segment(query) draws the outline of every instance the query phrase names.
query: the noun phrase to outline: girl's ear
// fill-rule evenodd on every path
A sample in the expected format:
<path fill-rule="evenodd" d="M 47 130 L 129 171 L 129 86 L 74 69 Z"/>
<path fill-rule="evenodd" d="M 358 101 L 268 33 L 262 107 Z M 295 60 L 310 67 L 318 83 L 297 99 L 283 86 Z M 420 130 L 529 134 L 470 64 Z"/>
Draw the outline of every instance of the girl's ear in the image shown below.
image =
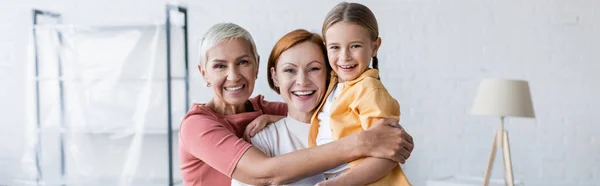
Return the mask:
<path fill-rule="evenodd" d="M 371 57 L 373 57 L 377 56 L 377 53 L 382 41 L 380 37 L 378 37 L 377 40 L 376 39 L 373 43 L 373 52 Z"/>

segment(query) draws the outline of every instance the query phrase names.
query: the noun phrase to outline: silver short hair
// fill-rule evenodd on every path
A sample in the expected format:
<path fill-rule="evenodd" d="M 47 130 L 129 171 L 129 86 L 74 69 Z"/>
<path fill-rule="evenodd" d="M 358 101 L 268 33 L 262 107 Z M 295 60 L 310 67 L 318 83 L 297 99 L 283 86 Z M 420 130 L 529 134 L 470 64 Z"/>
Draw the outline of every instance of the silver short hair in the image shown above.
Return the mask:
<path fill-rule="evenodd" d="M 236 24 L 232 23 L 219 23 L 212 26 L 204 35 L 200 43 L 199 47 L 199 51 L 200 59 L 199 64 L 202 69 L 204 69 L 207 61 L 207 52 L 219 43 L 236 39 L 243 39 L 250 43 L 253 54 L 258 66 L 258 55 L 256 46 L 254 41 L 252 37 L 248 31 L 242 27 Z"/>

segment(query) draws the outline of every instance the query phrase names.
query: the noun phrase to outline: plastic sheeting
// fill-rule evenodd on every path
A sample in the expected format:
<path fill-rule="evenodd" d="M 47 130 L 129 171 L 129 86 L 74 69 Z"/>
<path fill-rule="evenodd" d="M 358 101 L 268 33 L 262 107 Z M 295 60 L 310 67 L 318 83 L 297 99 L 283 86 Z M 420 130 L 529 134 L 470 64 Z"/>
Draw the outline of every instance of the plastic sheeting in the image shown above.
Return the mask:
<path fill-rule="evenodd" d="M 167 93 L 166 62 L 166 27 L 162 25 L 116 27 L 80 27 L 65 25 L 54 25 L 36 27 L 37 44 L 39 65 L 39 76 L 31 79 L 32 87 L 36 79 L 39 83 L 39 128 L 36 120 L 35 109 L 31 113 L 31 121 L 24 126 L 22 152 L 14 152 L 12 167 L 1 167 L 13 170 L 0 184 L 21 185 L 168 185 L 168 180 Z M 171 27 L 171 69 L 172 83 L 171 87 L 173 142 L 173 168 L 175 184 L 180 180 L 177 146 L 177 132 L 182 118 L 186 111 L 183 31 L 181 27 Z M 30 108 L 36 109 L 36 103 L 32 102 Z M 35 97 L 35 88 L 30 94 Z"/>

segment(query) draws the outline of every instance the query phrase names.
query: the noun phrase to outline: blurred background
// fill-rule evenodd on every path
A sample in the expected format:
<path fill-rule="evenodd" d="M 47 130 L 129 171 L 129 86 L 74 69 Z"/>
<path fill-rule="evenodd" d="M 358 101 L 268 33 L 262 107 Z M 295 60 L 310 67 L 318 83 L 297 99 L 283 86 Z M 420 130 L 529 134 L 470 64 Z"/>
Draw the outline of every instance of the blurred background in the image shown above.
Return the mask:
<path fill-rule="evenodd" d="M 215 23 L 232 22 L 241 25 L 252 34 L 262 57 L 259 75 L 254 93 L 265 95 L 267 100 L 281 101 L 279 95 L 269 89 L 266 79 L 266 60 L 272 47 L 279 38 L 288 32 L 300 28 L 319 33 L 326 13 L 340 1 L 247 1 L 227 0 L 223 1 L 101 0 L 0 0 L 0 154 L 0 185 L 169 185 L 169 112 L 171 116 L 172 171 L 173 184 L 180 184 L 179 162 L 177 158 L 177 130 L 187 107 L 193 102 L 207 102 L 212 95 L 197 70 L 199 40 L 204 32 Z M 414 185 L 426 185 L 427 181 L 453 176 L 484 177 L 495 129 L 499 128 L 499 118 L 470 115 L 479 81 L 484 78 L 521 79 L 529 82 L 535 118 L 507 118 L 505 122 L 510 138 L 514 177 L 526 185 L 600 185 L 600 119 L 596 118 L 600 109 L 600 0 L 534 0 L 530 1 L 464 0 L 380 0 L 376 1 L 355 1 L 367 5 L 377 16 L 382 42 L 379 57 L 382 82 L 401 105 L 401 123 L 415 139 L 416 148 L 403 168 Z M 188 22 L 186 28 L 180 11 L 173 9 L 170 30 L 166 24 L 166 7 L 168 3 L 181 5 L 187 9 Z M 33 8 L 61 14 L 61 23 L 49 16 L 38 16 L 37 26 L 33 26 Z M 502 158 L 496 157 L 493 178 L 503 179 Z M 171 86 L 167 86 L 167 48 L 171 49 Z M 185 28 L 188 33 L 188 65 L 186 78 Z M 170 45 L 166 44 L 168 29 Z M 190 90 L 186 97 L 186 82 Z M 36 55 L 38 64 L 36 76 Z"/>

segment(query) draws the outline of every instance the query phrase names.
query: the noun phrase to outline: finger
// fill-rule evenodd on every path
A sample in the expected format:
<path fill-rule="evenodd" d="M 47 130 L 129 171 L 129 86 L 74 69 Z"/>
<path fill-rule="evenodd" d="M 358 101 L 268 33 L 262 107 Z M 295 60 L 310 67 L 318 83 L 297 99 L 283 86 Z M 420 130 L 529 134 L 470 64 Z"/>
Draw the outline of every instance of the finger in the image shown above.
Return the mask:
<path fill-rule="evenodd" d="M 244 138 L 245 141 L 250 142 L 250 138 L 248 134 L 244 134 L 243 138 Z"/>
<path fill-rule="evenodd" d="M 398 155 L 398 162 L 402 164 L 405 164 L 407 159 L 408 159 L 407 151 L 401 151 Z"/>
<path fill-rule="evenodd" d="M 395 123 L 393 123 L 382 121 L 378 124 L 383 125 L 388 127 L 397 128 L 399 129 L 400 127 Z"/>
<path fill-rule="evenodd" d="M 256 134 L 262 130 L 263 126 L 255 125 L 253 129 L 252 130 L 252 136 L 256 135 Z"/>
<path fill-rule="evenodd" d="M 404 148 L 406 151 L 407 152 L 403 155 L 405 159 L 406 159 L 410 158 L 412 150 L 407 149 L 409 148 Z"/>
<path fill-rule="evenodd" d="M 414 143 L 413 137 L 404 130 L 403 133 L 404 131 L 404 139 L 411 143 L 411 144 L 415 144 Z"/>
<path fill-rule="evenodd" d="M 250 124 L 246 126 L 246 128 L 244 132 L 245 135 L 250 136 L 251 130 L 253 128 L 253 124 L 251 122 Z"/>
<path fill-rule="evenodd" d="M 405 164 L 406 162 L 406 161 L 403 156 L 399 155 L 398 154 L 397 159 L 396 161 L 400 164 Z"/>
<path fill-rule="evenodd" d="M 408 143 L 402 147 L 407 150 L 409 153 L 413 151 L 414 149 L 414 144 Z"/>
<path fill-rule="evenodd" d="M 261 129 L 261 126 L 257 125 L 255 125 L 252 130 L 251 135 L 252 137 L 256 135 Z"/>
<path fill-rule="evenodd" d="M 395 127 L 394 124 L 398 122 L 393 122 L 396 120 L 385 118 L 381 119 L 380 119 L 375 122 L 375 125 L 385 125 L 393 127 Z"/>
<path fill-rule="evenodd" d="M 249 139 L 253 137 L 254 135 L 252 132 L 252 131 L 256 125 L 253 123 L 247 127 L 246 130 L 246 135 L 247 135 Z"/>
<path fill-rule="evenodd" d="M 407 163 L 406 162 L 406 160 L 402 160 L 398 163 L 403 164 Z"/>
<path fill-rule="evenodd" d="M 387 118 L 383 121 L 386 123 L 391 126 L 397 127 L 399 123 L 399 120 Z"/>
<path fill-rule="evenodd" d="M 256 134 L 257 133 L 256 130 L 257 127 L 255 125 L 250 132 L 250 137 L 254 137 Z"/>
<path fill-rule="evenodd" d="M 243 136 L 244 140 L 248 142 L 251 142 L 250 138 L 248 134 L 248 133 L 245 132 Z"/>
<path fill-rule="evenodd" d="M 410 156 L 412 151 L 405 148 L 404 147 L 404 151 L 401 151 L 401 153 L 405 159 L 408 159 Z"/>
<path fill-rule="evenodd" d="M 405 149 L 401 148 L 400 149 L 394 150 L 389 154 L 387 154 L 391 156 L 387 156 L 383 157 L 397 162 L 401 164 L 404 159 L 402 150 L 403 151 L 407 151 Z M 391 150 L 393 149 L 389 149 L 387 150 Z"/>
<path fill-rule="evenodd" d="M 405 131 L 407 130 L 402 129 L 401 131 L 400 129 L 400 136 L 402 140 L 403 138 L 403 140 L 408 142 L 412 144 L 413 142 L 413 137 L 409 134 Z"/>
<path fill-rule="evenodd" d="M 247 125 L 244 131 L 246 132 L 250 132 L 251 128 L 253 127 L 253 123 L 251 123 Z"/>

